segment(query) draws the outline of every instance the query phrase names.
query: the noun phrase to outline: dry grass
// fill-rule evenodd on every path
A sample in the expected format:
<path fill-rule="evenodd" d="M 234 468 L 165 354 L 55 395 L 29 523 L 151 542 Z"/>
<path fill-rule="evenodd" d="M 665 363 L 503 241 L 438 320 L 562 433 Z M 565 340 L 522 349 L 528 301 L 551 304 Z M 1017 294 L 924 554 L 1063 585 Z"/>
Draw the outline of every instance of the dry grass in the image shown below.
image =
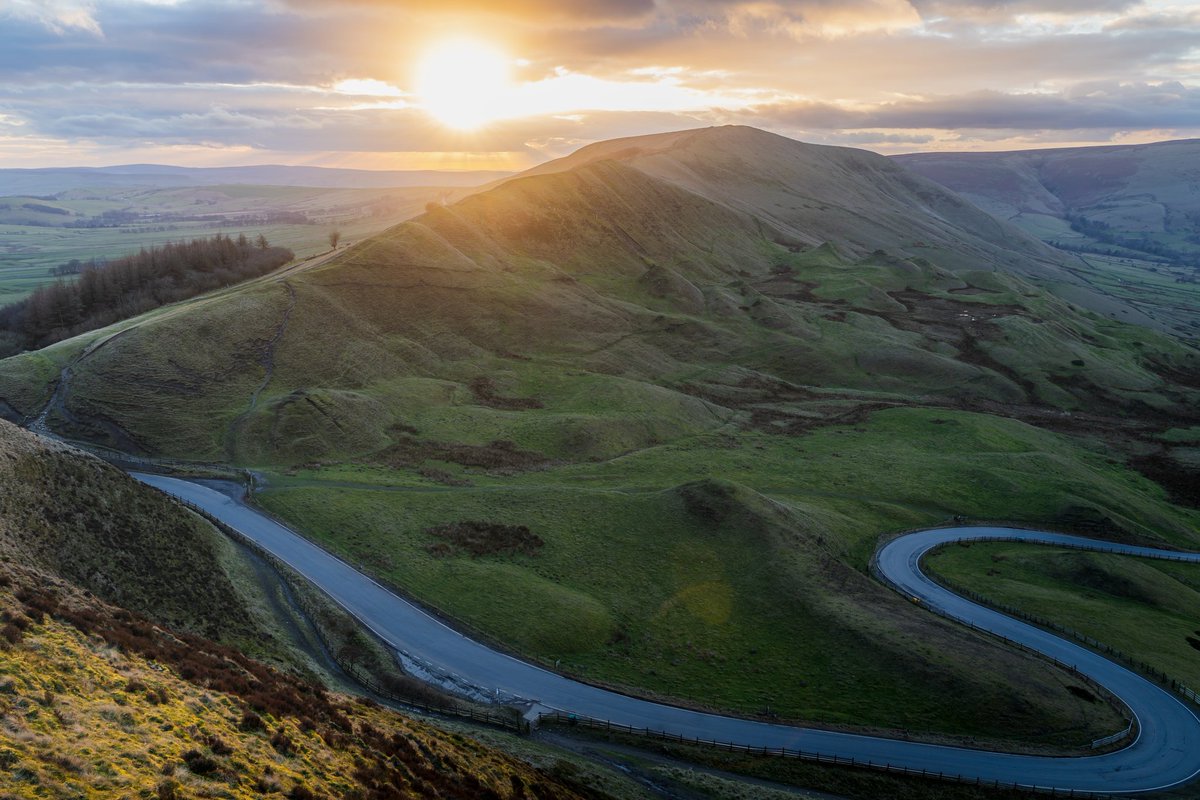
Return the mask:
<path fill-rule="evenodd" d="M 455 798 L 571 798 L 579 795 L 556 779 L 459 735 L 446 733 L 365 702 L 331 694 L 253 662 L 233 651 L 188 635 L 177 635 L 98 601 L 49 576 L 6 565 L 0 597 L 2 612 L 23 627 L 18 641 L 0 650 L 0 794 L 86 797 L 134 796 L 239 798 L 274 794 L 294 798 L 342 797 L 369 800 L 406 797 Z"/>

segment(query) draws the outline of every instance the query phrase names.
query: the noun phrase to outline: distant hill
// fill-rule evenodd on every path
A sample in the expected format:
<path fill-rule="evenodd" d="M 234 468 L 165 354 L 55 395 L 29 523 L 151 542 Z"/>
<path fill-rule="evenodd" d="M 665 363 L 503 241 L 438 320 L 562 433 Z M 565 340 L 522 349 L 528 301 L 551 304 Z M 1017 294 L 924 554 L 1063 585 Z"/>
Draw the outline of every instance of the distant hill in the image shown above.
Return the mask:
<path fill-rule="evenodd" d="M 45 168 L 33 169 L 0 169 L 0 195 L 45 195 L 80 188 L 213 186 L 229 184 L 326 188 L 399 188 L 428 186 L 447 187 L 472 187 L 502 178 L 509 173 L 490 171 L 390 170 L 364 170 L 302 166 L 268 165 L 237 167 L 194 168 L 161 165 L 125 165 L 108 167 Z"/>
<path fill-rule="evenodd" d="M 926 153 L 896 156 L 893 160 L 963 195 L 984 210 L 1061 249 L 1075 253 L 1084 265 L 1079 277 L 1115 296 L 1122 298 L 1170 329 L 1200 339 L 1200 140 L 1180 140 L 1152 144 L 988 153 Z"/>
<path fill-rule="evenodd" d="M 1046 285 L 1056 285 L 1058 294 L 1101 314 L 1162 329 L 1167 326 L 1119 296 L 1099 290 L 1078 273 L 1087 266 L 1074 255 L 1050 247 L 1015 226 L 989 215 L 959 196 L 877 154 L 857 149 L 806 144 L 752 128 L 728 126 L 603 142 L 583 148 L 568 157 L 537 167 L 517 177 L 547 174 L 602 160 L 619 161 L 637 170 L 754 217 L 771 229 L 770 237 L 783 245 L 810 246 L 830 241 L 848 256 L 859 257 L 878 249 L 931 260 L 948 269 L 974 268 L 1014 273 Z"/>
<path fill-rule="evenodd" d="M 924 153 L 894 156 L 895 161 L 954 190 L 999 218 L 1009 220 L 1043 238 L 1084 245 L 1088 241 L 1138 251 L 1150 257 L 1189 261 L 1200 267 L 1200 138 L 1149 144 L 985 153 Z"/>
<path fill-rule="evenodd" d="M 396 374 L 448 377 L 474 358 L 576 359 L 580 366 L 655 382 L 685 364 L 738 362 L 792 383 L 1094 408 L 1101 398 L 1153 384 L 1159 365 L 1173 362 L 1168 343 L 1131 355 L 1097 345 L 1108 335 L 1098 320 L 1071 308 L 1074 302 L 1125 320 L 1141 318 L 1131 307 L 1094 290 L 1067 268 L 1070 258 L 880 156 L 862 151 L 807 145 L 750 128 L 733 126 L 598 144 L 395 227 L 317 269 L 253 281 L 220 303 L 203 303 L 112 335 L 74 367 L 68 409 L 124 426 L 149 451 L 258 462 L 321 456 L 331 445 L 344 452 L 369 451 L 387 442 L 389 419 L 403 418 L 403 404 L 386 414 L 367 388 Z M 25 370 L 15 361 L 0 370 L 0 397 L 21 415 L 35 413 L 43 391 L 12 381 Z M 271 390 L 260 404 L 245 408 L 268 357 L 274 359 Z M 944 329 L 942 321 L 980 316 L 1008 321 L 975 331 Z M 1052 341 L 1037 335 L 1021 348 L 1016 343 L 1050 320 L 1057 325 Z M 674 427 L 702 410 L 666 413 L 662 423 Z M 780 354 L 747 360 L 744 351 L 769 344 Z M 126 407 L 123 397 L 145 385 L 144 401 Z M 1105 370 L 1062 370 L 1072 358 Z M 284 435 L 289 424 L 305 430 L 301 439 Z M 196 330 L 204 331 L 203 348 L 192 348 Z M 303 393 L 325 392 L 315 404 Z M 856 364 L 838 356 L 858 352 Z M 181 429 L 178 418 L 200 425 Z"/>

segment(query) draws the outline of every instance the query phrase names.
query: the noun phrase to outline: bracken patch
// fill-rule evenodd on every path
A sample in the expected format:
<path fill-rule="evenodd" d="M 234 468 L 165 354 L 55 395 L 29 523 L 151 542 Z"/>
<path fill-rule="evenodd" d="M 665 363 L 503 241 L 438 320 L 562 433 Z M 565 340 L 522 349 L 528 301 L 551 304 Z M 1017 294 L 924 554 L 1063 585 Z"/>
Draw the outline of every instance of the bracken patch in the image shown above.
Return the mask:
<path fill-rule="evenodd" d="M 520 555 L 535 556 L 544 544 L 542 538 L 523 525 L 510 525 L 481 521 L 468 520 L 429 527 L 423 532 L 442 540 L 428 546 L 427 550 L 433 555 L 441 557 L 465 553 L 475 557 L 487 555 Z"/>

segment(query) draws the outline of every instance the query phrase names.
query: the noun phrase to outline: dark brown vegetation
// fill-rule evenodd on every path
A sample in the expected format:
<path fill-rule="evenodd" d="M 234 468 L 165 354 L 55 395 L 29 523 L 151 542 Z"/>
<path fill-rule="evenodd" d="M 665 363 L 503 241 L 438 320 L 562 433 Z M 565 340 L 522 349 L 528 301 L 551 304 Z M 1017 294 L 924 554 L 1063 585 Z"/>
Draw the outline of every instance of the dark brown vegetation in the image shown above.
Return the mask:
<path fill-rule="evenodd" d="M 496 440 L 484 445 L 478 445 L 420 440 L 410 435 L 401 435 L 391 446 L 375 456 L 375 460 L 392 467 L 407 467 L 419 465 L 427 461 L 440 461 L 491 470 L 515 470 L 528 469 L 546 463 L 547 459 L 539 453 L 522 450 L 513 442 L 506 440 Z"/>
<path fill-rule="evenodd" d="M 1157 453 L 1131 459 L 1130 465 L 1147 477 L 1161 485 L 1169 494 L 1172 502 L 1200 509 L 1200 470 L 1185 465 L 1163 453 Z"/>
<path fill-rule="evenodd" d="M 167 304 L 270 272 L 294 258 L 293 252 L 283 247 L 271 247 L 264 237 L 252 244 L 243 234 L 235 239 L 221 235 L 144 249 L 140 253 L 104 263 L 93 261 L 82 266 L 77 282 L 60 281 L 39 288 L 25 300 L 0 308 L 0 357 L 25 349 L 37 349 L 85 331 L 95 329 Z"/>
<path fill-rule="evenodd" d="M 478 376 L 470 381 L 469 386 L 478 404 L 498 409 L 513 410 L 536 409 L 545 407 L 543 403 L 535 398 L 517 397 L 507 397 L 500 395 L 493 380 L 485 376 Z"/>
<path fill-rule="evenodd" d="M 138 654 L 160 664 L 170 666 L 185 681 L 216 691 L 232 694 L 242 699 L 248 708 L 243 723 L 253 715 L 290 716 L 319 721 L 333 730 L 347 730 L 349 725 L 323 688 L 294 676 L 286 675 L 249 658 L 237 650 L 189 633 L 168 631 L 142 616 L 95 601 L 88 602 L 73 592 L 65 582 L 50 580 L 27 580 L 21 575 L 14 598 L 19 602 L 22 615 L 37 625 L 48 616 L 67 623 L 83 633 L 97 637 L 126 653 Z"/>
<path fill-rule="evenodd" d="M 508 525 L 483 521 L 468 520 L 429 527 L 423 532 L 442 540 L 429 545 L 427 549 L 431 554 L 441 557 L 466 553 L 474 557 L 489 555 L 518 555 L 535 556 L 544 544 L 542 538 L 523 525 Z"/>

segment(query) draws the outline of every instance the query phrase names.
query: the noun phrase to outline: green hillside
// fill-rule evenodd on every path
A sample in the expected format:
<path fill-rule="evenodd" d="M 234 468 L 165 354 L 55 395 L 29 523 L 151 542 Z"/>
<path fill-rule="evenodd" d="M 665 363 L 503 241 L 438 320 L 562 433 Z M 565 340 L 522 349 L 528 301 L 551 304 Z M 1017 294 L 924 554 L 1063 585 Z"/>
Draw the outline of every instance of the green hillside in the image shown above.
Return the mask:
<path fill-rule="evenodd" d="M 1080 701 L 1065 676 L 925 614 L 865 577 L 878 535 L 960 516 L 1011 519 L 1139 540 L 1195 545 L 1200 513 L 1179 504 L 1196 469 L 1188 444 L 1171 438 L 1200 424 L 1200 353 L 1171 335 L 1119 321 L 1137 313 L 1075 281 L 1062 255 L 882 158 L 856 151 L 808 146 L 750 129 L 732 128 L 634 140 L 590 150 L 399 225 L 322 264 L 294 268 L 0 363 L 0 409 L 15 419 L 40 419 L 62 434 L 148 455 L 239 464 L 266 473 L 261 503 L 328 547 L 520 653 L 600 682 L 723 709 L 848 725 L 1076 747 L 1115 723 L 1107 706 Z M 446 545 L 436 532 L 468 521 L 496 534 L 524 524 L 543 544 L 533 553 L 476 543 L 473 550 Z"/>

